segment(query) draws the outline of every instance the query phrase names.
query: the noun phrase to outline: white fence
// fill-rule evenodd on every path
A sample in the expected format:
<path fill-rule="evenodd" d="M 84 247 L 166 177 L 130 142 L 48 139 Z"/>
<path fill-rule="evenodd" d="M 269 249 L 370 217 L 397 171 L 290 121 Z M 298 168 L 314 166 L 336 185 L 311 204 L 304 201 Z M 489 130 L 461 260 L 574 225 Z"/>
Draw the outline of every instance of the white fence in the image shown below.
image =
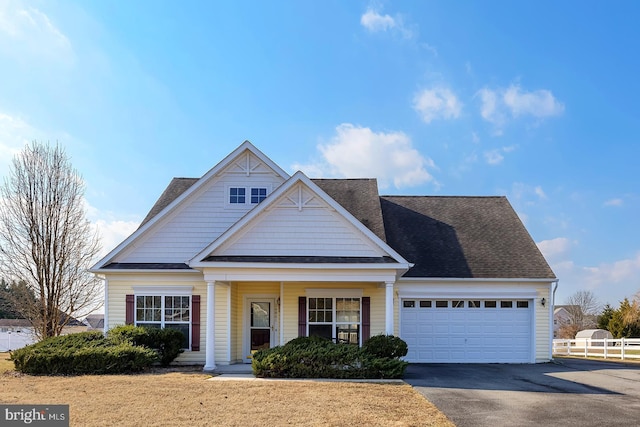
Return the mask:
<path fill-rule="evenodd" d="M 605 358 L 612 358 L 624 360 L 627 359 L 640 359 L 640 338 L 604 339 L 553 339 L 553 354 L 560 356 L 598 357 Z"/>
<path fill-rule="evenodd" d="M 34 343 L 36 342 L 36 340 L 31 332 L 0 332 L 0 352 L 12 351 Z"/>

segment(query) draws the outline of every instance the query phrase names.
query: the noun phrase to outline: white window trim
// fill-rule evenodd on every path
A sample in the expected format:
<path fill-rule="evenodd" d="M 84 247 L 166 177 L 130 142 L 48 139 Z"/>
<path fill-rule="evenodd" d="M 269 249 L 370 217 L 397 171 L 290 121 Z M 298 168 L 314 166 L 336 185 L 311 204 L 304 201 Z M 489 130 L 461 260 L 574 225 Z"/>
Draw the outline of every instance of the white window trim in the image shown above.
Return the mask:
<path fill-rule="evenodd" d="M 225 185 L 225 193 L 224 195 L 225 207 L 229 209 L 237 208 L 238 209 L 245 209 L 248 207 L 256 206 L 260 203 L 251 203 L 251 189 L 266 189 L 266 197 L 267 199 L 272 192 L 272 183 L 253 183 L 249 185 L 246 183 L 239 184 L 229 183 Z M 230 203 L 230 188 L 245 188 L 245 203 Z"/>
<path fill-rule="evenodd" d="M 155 324 L 159 322 L 154 322 L 138 321 L 137 316 L 137 296 L 157 296 L 161 297 L 161 328 L 164 328 L 165 323 L 188 324 L 189 328 L 188 337 L 188 347 L 183 349 L 186 352 L 190 352 L 192 347 L 193 307 L 193 302 L 192 295 L 193 287 L 177 286 L 133 286 L 134 294 L 134 325 Z M 165 310 L 165 296 L 189 296 L 189 322 L 167 322 L 164 320 Z"/>
<path fill-rule="evenodd" d="M 320 289 L 308 288 L 310 289 L 305 289 L 306 297 L 322 297 L 329 298 L 327 297 L 356 298 L 363 298 L 363 289 L 330 289 L 324 288 Z"/>
<path fill-rule="evenodd" d="M 306 296 L 307 300 L 306 309 L 306 333 L 309 337 L 309 330 L 311 325 L 331 325 L 332 337 L 334 341 L 337 337 L 332 336 L 335 334 L 335 327 L 338 325 L 345 325 L 358 324 L 358 345 L 362 347 L 362 327 L 363 323 L 362 316 L 362 289 L 306 289 Z M 312 322 L 308 320 L 310 309 L 309 298 L 330 298 L 333 300 L 332 305 L 332 322 Z M 347 321 L 338 321 L 337 318 L 336 298 L 359 298 L 359 322 Z"/>

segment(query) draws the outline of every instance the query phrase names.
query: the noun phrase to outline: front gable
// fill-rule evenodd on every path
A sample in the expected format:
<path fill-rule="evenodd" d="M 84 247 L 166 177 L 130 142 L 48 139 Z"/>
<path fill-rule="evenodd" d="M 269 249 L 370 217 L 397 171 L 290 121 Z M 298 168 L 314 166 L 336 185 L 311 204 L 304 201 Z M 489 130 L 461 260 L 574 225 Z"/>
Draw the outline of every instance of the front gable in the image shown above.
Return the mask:
<path fill-rule="evenodd" d="M 283 258 L 332 259 L 335 263 L 339 258 L 350 259 L 392 259 L 396 262 L 406 264 L 405 260 L 391 248 L 332 199 L 302 173 L 298 172 L 274 194 L 270 199 L 266 200 L 194 258 L 191 265 L 198 265 L 202 262 L 243 257 Z"/>
<path fill-rule="evenodd" d="M 201 178 L 184 186 L 185 179 L 174 179 L 154 206 L 140 228 L 98 263 L 93 269 L 98 269 L 113 263 L 122 265 L 145 264 L 184 264 L 203 248 L 222 234 L 258 203 L 252 203 L 251 189 L 260 189 L 268 196 L 287 179 L 288 175 L 249 142 L 244 143 Z M 229 197 L 231 189 L 244 192 L 245 198 L 231 201 Z"/>

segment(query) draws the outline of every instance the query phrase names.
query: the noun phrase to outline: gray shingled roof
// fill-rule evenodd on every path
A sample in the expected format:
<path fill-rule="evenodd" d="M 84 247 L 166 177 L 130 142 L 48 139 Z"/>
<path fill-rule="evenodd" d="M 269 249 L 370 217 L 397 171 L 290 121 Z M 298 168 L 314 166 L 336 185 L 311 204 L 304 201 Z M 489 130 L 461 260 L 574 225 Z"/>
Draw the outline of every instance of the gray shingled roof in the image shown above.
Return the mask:
<path fill-rule="evenodd" d="M 406 273 L 404 277 L 487 278 L 534 278 L 555 279 L 554 274 L 510 204 L 505 197 L 445 197 L 423 196 L 381 196 L 381 203 L 388 244 L 415 266 Z"/>
<path fill-rule="evenodd" d="M 409 277 L 482 278 L 528 278 L 555 279 L 554 274 L 510 204 L 505 197 L 421 196 L 378 196 L 376 179 L 313 179 L 312 181 L 378 236 L 414 265 L 404 276 Z M 150 220 L 196 182 L 198 178 L 174 178 L 142 222 L 141 226 Z M 151 268 L 152 264 L 140 265 L 112 264 L 104 268 Z M 189 268 L 185 265 L 155 265 L 159 268 Z"/>
<path fill-rule="evenodd" d="M 199 180 L 199 178 L 173 178 L 165 190 L 158 199 L 147 215 L 140 224 L 141 227 L 155 216 L 178 197 Z"/>
<path fill-rule="evenodd" d="M 384 241 L 386 240 L 384 225 L 378 194 L 377 179 L 313 179 L 311 180 L 377 236 Z"/>

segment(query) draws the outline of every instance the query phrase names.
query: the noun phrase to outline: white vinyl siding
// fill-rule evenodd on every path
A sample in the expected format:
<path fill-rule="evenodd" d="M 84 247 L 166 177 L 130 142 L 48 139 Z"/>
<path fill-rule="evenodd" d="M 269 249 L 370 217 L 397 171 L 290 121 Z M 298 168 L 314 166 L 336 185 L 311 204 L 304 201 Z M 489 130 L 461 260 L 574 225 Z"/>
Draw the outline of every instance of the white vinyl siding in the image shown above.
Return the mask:
<path fill-rule="evenodd" d="M 231 240 L 216 249 L 215 255 L 249 255 L 266 256 L 275 255 L 308 256 L 375 257 L 385 255 L 361 232 L 328 205 L 324 203 L 313 205 L 306 205 L 300 209 L 282 203 L 262 213 Z"/>
<path fill-rule="evenodd" d="M 250 199 L 250 187 L 274 189 L 283 183 L 283 178 L 272 173 L 252 174 L 248 176 L 227 173 L 221 175 L 192 195 L 179 208 L 157 223 L 140 238 L 136 243 L 119 255 L 115 261 L 131 263 L 186 262 L 217 238 L 256 205 L 249 203 L 236 205 L 234 209 L 228 209 L 228 186 L 246 186 L 249 192 L 246 197 Z"/>

